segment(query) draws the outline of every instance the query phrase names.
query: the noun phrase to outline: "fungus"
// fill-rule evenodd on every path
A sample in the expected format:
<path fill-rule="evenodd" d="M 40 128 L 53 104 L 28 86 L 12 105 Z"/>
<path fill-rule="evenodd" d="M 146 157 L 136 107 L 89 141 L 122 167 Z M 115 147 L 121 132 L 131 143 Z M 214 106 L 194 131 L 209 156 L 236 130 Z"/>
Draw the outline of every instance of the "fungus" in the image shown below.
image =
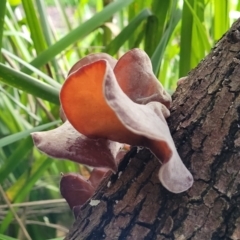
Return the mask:
<path fill-rule="evenodd" d="M 73 128 L 69 121 L 65 121 L 61 126 L 55 129 L 43 132 L 35 132 L 31 134 L 35 145 L 39 150 L 52 157 L 60 159 L 68 159 L 78 163 L 85 164 L 92 167 L 102 167 L 110 169 L 113 171 L 117 171 L 117 166 L 116 157 L 120 148 L 121 148 L 122 144 L 106 139 L 91 139 L 83 135 Z"/>
<path fill-rule="evenodd" d="M 71 210 L 72 208 L 76 206 L 80 206 L 84 204 L 89 198 L 91 198 L 94 193 L 95 189 L 90 182 L 80 175 L 78 174 L 71 173 L 63 175 L 62 176 L 60 183 L 60 191 L 62 196 L 64 197 L 68 204 Z"/>
<path fill-rule="evenodd" d="M 106 60 L 110 64 L 111 68 L 114 68 L 117 62 L 117 60 L 110 55 L 106 53 L 92 53 L 94 54 L 90 54 L 81 59 L 73 65 L 71 69 L 69 71 L 68 75 L 69 75 L 77 70 L 83 66 L 94 62 L 100 60 Z"/>
<path fill-rule="evenodd" d="M 109 171 L 107 169 L 101 168 L 94 168 L 91 173 L 90 176 L 89 180 L 94 188 L 96 189 L 99 185 L 101 182 L 106 176 Z"/>
<path fill-rule="evenodd" d="M 193 178 L 182 162 L 177 152 L 165 119 L 169 114 L 169 110 L 164 105 L 159 102 L 150 102 L 146 105 L 137 104 L 133 101 L 123 92 L 118 83 L 115 75 L 109 63 L 105 60 L 99 60 L 83 66 L 69 76 L 65 82 L 60 93 L 60 99 L 63 110 L 70 123 L 81 133 L 90 138 L 102 138 L 132 145 L 148 147 L 163 164 L 163 171 L 159 170 L 159 178 L 163 185 L 170 191 L 177 193 L 187 190 L 193 184 Z M 151 100 L 151 95 L 147 96 Z M 161 97 L 157 97 L 161 102 Z M 167 105 L 167 101 L 162 101 Z M 133 92 L 131 89 L 127 92 Z M 154 95 L 154 91 L 150 92 Z"/>
<path fill-rule="evenodd" d="M 111 67 L 114 68 L 117 62 L 117 60 L 110 55 L 106 53 L 94 53 L 86 56 L 75 63 L 69 71 L 68 74 L 69 75 L 77 70 L 83 66 L 94 62 L 98 60 L 104 59 L 104 60 L 108 61 Z M 61 105 L 60 108 L 60 117 L 64 123 L 66 121 L 66 117 L 63 111 Z"/>
<path fill-rule="evenodd" d="M 156 101 L 160 102 L 169 108 L 171 103 L 171 97 L 165 90 L 154 74 L 152 70 L 152 66 L 151 61 L 148 56 L 145 52 L 136 48 L 129 51 L 122 56 L 118 61 L 114 69 L 114 73 L 116 77 L 118 83 L 124 93 L 133 101 L 140 104 L 145 104 L 152 101 Z"/>
<path fill-rule="evenodd" d="M 152 72 L 151 61 L 145 52 L 139 49 L 133 49 L 122 56 L 118 61 L 106 53 L 91 54 L 78 61 L 71 69 L 60 93 L 60 115 L 64 124 L 55 130 L 33 133 L 32 136 L 35 144 L 40 150 L 53 157 L 67 159 L 94 167 L 88 182 L 77 175 L 64 175 L 61 181 L 61 190 L 71 203 L 71 207 L 75 213 L 80 209 L 80 203 L 75 200 L 74 192 L 79 182 L 79 189 L 85 188 L 88 193 L 86 197 L 90 196 L 109 171 L 116 171 L 118 162 L 124 153 L 121 149 L 122 144 L 127 144 L 149 148 L 152 152 L 162 163 L 159 173 L 159 178 L 164 187 L 170 191 L 176 193 L 182 192 L 190 188 L 193 182 L 192 176 L 179 157 L 165 119 L 170 115 L 169 109 L 171 102 L 171 97 L 164 89 Z M 74 186 L 68 189 L 67 185 Z"/>
<path fill-rule="evenodd" d="M 92 197 L 96 189 L 106 175 L 109 171 L 108 169 L 102 169 L 94 168 L 90 175 L 90 178 L 87 180 L 82 176 L 78 174 L 73 173 L 63 174 L 60 183 L 60 191 L 62 196 L 66 201 L 76 217 L 78 216 L 81 209 L 81 207 L 86 201 Z"/>

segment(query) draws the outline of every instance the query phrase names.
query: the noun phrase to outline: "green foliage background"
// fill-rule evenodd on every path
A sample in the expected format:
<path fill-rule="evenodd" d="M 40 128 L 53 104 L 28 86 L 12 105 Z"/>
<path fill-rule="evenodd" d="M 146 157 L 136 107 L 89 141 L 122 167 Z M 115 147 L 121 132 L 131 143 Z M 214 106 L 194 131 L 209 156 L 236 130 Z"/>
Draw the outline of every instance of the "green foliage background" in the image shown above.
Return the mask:
<path fill-rule="evenodd" d="M 130 49 L 137 47 L 146 51 L 151 59 L 154 72 L 168 91 L 173 93 L 178 78 L 184 76 L 201 61 L 218 39 L 229 29 L 230 25 L 239 15 L 240 1 L 235 0 L 143 0 L 95 0 L 46 0 L 0 0 L 0 46 L 1 50 L 0 61 L 0 232 L 0 240 L 15 239 L 51 239 L 64 236 L 68 227 L 73 223 L 73 218 L 66 204 L 59 194 L 58 185 L 61 172 L 86 172 L 86 168 L 70 162 L 54 160 L 40 153 L 34 148 L 29 133 L 50 128 L 59 124 L 59 90 L 70 67 L 79 59 L 90 53 L 99 52 L 106 52 L 117 58 Z"/>

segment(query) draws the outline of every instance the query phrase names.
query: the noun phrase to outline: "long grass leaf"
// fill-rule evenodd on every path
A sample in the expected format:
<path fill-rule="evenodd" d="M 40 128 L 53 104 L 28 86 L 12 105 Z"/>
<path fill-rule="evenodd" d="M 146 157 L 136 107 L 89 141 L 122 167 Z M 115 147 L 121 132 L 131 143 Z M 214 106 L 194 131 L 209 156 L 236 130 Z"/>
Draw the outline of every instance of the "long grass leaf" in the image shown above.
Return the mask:
<path fill-rule="evenodd" d="M 4 24 L 4 20 L 6 8 L 6 0 L 1 0 L 0 3 L 0 50 L 2 47 L 2 40 L 3 36 Z M 2 56 L 0 53 L 0 63 L 2 60 Z"/>
<path fill-rule="evenodd" d="M 202 36 L 204 35 L 201 28 L 199 30 L 198 24 L 197 26 L 196 21 L 194 17 L 193 25 L 192 34 L 193 32 L 192 36 L 191 53 L 192 51 L 191 59 L 191 63 L 190 65 L 191 69 L 195 67 L 201 60 L 205 56 L 207 51 L 206 50 L 204 45 L 204 41 Z M 199 0 L 196 2 L 194 2 L 194 8 L 199 20 L 203 25 L 204 22 L 204 14 L 205 6 L 204 1 L 206 0 Z"/>
<path fill-rule="evenodd" d="M 147 9 L 144 9 L 134 18 L 132 20 L 120 33 L 106 48 L 106 52 L 110 54 L 110 55 L 114 55 L 124 43 L 124 42 L 128 40 L 129 36 L 131 36 L 137 28 L 141 23 L 142 21 L 146 19 L 152 15 L 151 11 Z"/>
<path fill-rule="evenodd" d="M 6 15 L 5 18 L 5 25 L 6 29 L 7 29 L 14 34 L 8 38 L 12 48 L 16 50 L 15 51 L 23 57 L 23 59 L 27 60 L 27 61 L 31 59 L 31 56 L 28 48 L 27 48 L 25 43 L 26 43 L 24 38 L 23 38 L 17 34 L 15 36 L 14 33 L 16 32 L 16 29 L 10 18 Z"/>
<path fill-rule="evenodd" d="M 49 101 L 56 104 L 59 104 L 59 90 L 50 86 L 49 85 L 38 80 L 32 77 L 20 72 L 6 66 L 0 63 L 0 82 L 3 82 L 9 85 L 17 88 L 33 95 Z"/>
<path fill-rule="evenodd" d="M 10 237 L 6 235 L 0 234 L 0 240 L 18 240 L 20 239 Z"/>
<path fill-rule="evenodd" d="M 18 203 L 24 200 L 29 193 L 31 189 L 39 178 L 40 178 L 45 170 L 52 164 L 52 160 L 48 158 L 46 158 L 46 159 L 39 164 L 40 163 L 35 163 L 29 177 L 28 176 L 28 170 L 22 175 L 21 179 L 25 180 L 25 184 L 18 190 L 20 191 L 15 192 L 15 197 L 14 202 L 17 203 Z M 1 223 L 0 228 L 0 233 L 4 233 L 7 229 L 12 220 L 13 216 L 11 212 L 8 212 L 7 216 L 5 217 Z M 9 191 L 17 185 L 18 183 L 14 184 Z M 8 196 L 8 191 L 6 193 Z"/>
<path fill-rule="evenodd" d="M 38 0 L 37 2 L 36 0 L 36 5 L 39 15 L 40 22 L 42 30 L 47 46 L 48 47 L 52 45 L 52 34 L 50 30 L 48 19 L 48 16 L 46 12 L 46 5 L 44 0 Z M 54 73 L 57 73 L 58 71 L 58 65 L 56 59 L 54 58 L 51 62 L 52 65 L 54 69 Z M 55 76 L 58 82 L 60 82 L 60 78 L 58 74 L 55 74 Z"/>
<path fill-rule="evenodd" d="M 27 137 L 27 138 L 20 142 L 20 143 L 15 150 L 6 160 L 1 166 L 0 171 L 0 184 L 2 184 L 5 179 L 6 181 L 7 176 L 16 169 L 21 162 L 22 161 L 23 161 L 25 156 L 27 156 L 30 151 L 31 151 L 33 146 L 33 142 L 31 137 Z"/>
<path fill-rule="evenodd" d="M 171 10 L 172 0 L 165 1 L 153 0 L 152 5 L 152 10 L 154 15 L 157 16 L 158 20 L 158 25 L 157 36 L 158 40 L 161 39 L 162 36 L 165 28 L 166 26 L 166 22 L 168 14 Z"/>
<path fill-rule="evenodd" d="M 221 38 L 224 33 L 228 30 L 229 26 L 229 11 L 228 6 L 229 8 L 229 1 L 227 0 L 218 1 L 220 0 L 214 0 L 214 40 L 216 41 Z"/>
<path fill-rule="evenodd" d="M 159 39 L 157 35 L 158 35 L 158 26 L 159 22 L 157 17 L 154 15 L 150 17 L 149 17 L 147 21 L 145 37 L 145 44 L 144 49 L 146 53 L 151 57 L 154 52 L 158 43 L 159 43 Z"/>
<path fill-rule="evenodd" d="M 184 1 L 182 16 L 181 36 L 180 51 L 179 73 L 179 77 L 185 76 L 190 69 L 191 57 L 191 49 L 193 30 L 193 17 L 191 12 L 189 9 L 188 5 Z M 194 3 L 194 0 L 189 0 L 189 4 L 193 7 Z"/>
<path fill-rule="evenodd" d="M 51 46 L 46 50 L 40 54 L 30 63 L 34 66 L 37 67 L 41 67 L 58 54 L 65 50 L 67 48 L 78 40 L 86 36 L 90 33 L 95 29 L 100 26 L 106 21 L 116 12 L 130 4 L 133 0 L 118 0 L 114 2 L 113 2 L 107 6 L 100 12 L 96 13 L 93 17 L 86 21 L 81 25 L 72 31 L 60 40 Z M 32 72 L 28 69 L 24 68 L 21 70 L 26 73 L 30 73 Z"/>
<path fill-rule="evenodd" d="M 50 46 L 52 42 L 51 39 L 51 32 L 49 26 L 47 13 L 46 15 L 46 6 L 44 1 L 42 0 L 37 0 L 36 3 L 36 7 L 38 11 L 37 11 L 39 15 L 39 19 L 41 27 L 47 46 Z"/>
<path fill-rule="evenodd" d="M 15 98 L 5 90 L 4 89 L 0 84 L 0 92 L 1 92 L 5 95 L 15 104 L 17 105 L 15 106 L 18 106 L 30 116 L 35 120 L 37 121 L 41 121 L 41 118 L 30 111 L 31 110 Z"/>
<path fill-rule="evenodd" d="M 206 29 L 204 25 L 205 24 L 201 22 L 197 14 L 196 13 L 196 12 L 192 7 L 190 3 L 189 4 L 188 0 L 185 0 L 185 2 L 192 14 L 196 25 L 199 30 L 200 34 L 201 39 L 200 37 L 199 41 L 200 39 L 204 45 L 206 51 L 209 51 L 211 47 L 211 46 Z M 202 17 L 201 14 L 200 17 Z"/>
<path fill-rule="evenodd" d="M 32 0 L 22 0 L 22 3 L 26 17 L 29 29 L 30 29 L 31 37 L 33 41 L 35 49 L 37 53 L 38 54 L 45 50 L 46 48 L 46 44 L 42 30 L 37 16 L 36 13 L 33 2 Z"/>
<path fill-rule="evenodd" d="M 46 156 L 43 156 L 36 161 L 35 161 L 31 167 L 27 169 L 26 170 L 17 180 L 10 188 L 6 190 L 6 193 L 9 199 L 13 202 L 18 203 L 18 202 L 23 200 L 31 190 L 34 185 L 38 179 L 42 177 L 41 172 L 45 170 L 47 168 L 53 163 L 53 160 Z M 59 177 L 60 179 L 60 175 L 59 173 Z"/>
<path fill-rule="evenodd" d="M 161 38 L 165 28 L 165 25 L 167 17 L 167 13 L 170 11 L 171 1 L 165 1 L 153 0 L 151 9 L 154 15 L 153 16 L 148 18 L 148 22 L 147 22 L 145 38 L 145 45 L 144 49 L 150 57 L 151 57 L 155 50 Z"/>
<path fill-rule="evenodd" d="M 181 18 L 181 12 L 178 8 L 174 9 L 171 15 L 169 24 L 160 41 L 153 54 L 151 58 L 151 60 L 153 67 L 153 72 L 156 74 L 154 75 L 158 75 L 159 70 L 164 53 L 165 50 L 168 42 L 174 30 Z"/>
<path fill-rule="evenodd" d="M 16 119 L 16 114 L 17 112 L 13 104 L 12 105 L 10 101 L 1 91 L 0 93 L 0 97 L 2 102 L 4 106 L 0 108 L 2 110 L 1 113 L 1 118 L 10 131 L 11 132 L 15 132 L 20 131 L 24 129 L 24 123 L 27 123 L 29 126 L 29 123 L 24 119 L 20 116 L 17 118 Z M 5 108 L 5 112 L 4 110 Z"/>
<path fill-rule="evenodd" d="M 0 139 L 0 147 L 3 147 L 7 145 L 17 141 L 28 136 L 29 136 L 30 133 L 38 131 L 41 131 L 48 128 L 60 123 L 61 122 L 60 120 L 56 120 L 56 121 L 49 123 L 38 126 L 31 129 L 16 133 L 6 137 Z"/>
<path fill-rule="evenodd" d="M 36 74 L 38 75 L 46 81 L 47 83 L 56 88 L 59 89 L 61 88 L 61 84 L 60 84 L 44 73 L 30 64 L 26 62 L 20 58 L 10 52 L 5 49 L 2 49 L 2 53 L 6 54 L 7 55 L 18 62 L 24 66 L 25 66 Z"/>

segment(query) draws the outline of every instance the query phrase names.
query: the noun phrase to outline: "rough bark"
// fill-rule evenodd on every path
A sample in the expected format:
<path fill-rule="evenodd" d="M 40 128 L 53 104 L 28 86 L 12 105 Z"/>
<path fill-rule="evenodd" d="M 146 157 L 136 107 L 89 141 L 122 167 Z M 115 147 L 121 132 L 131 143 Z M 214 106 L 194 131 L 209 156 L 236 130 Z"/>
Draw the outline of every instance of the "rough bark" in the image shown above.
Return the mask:
<path fill-rule="evenodd" d="M 118 239 L 150 239 L 154 240 L 171 239 L 194 239 L 198 240 L 207 239 L 240 239 L 240 106 L 240 20 L 238 20 L 216 45 L 211 52 L 188 76 L 187 80 L 180 85 L 173 96 L 174 101 L 171 110 L 171 116 L 168 120 L 171 131 L 179 153 L 183 160 L 194 176 L 195 182 L 190 190 L 181 194 L 174 194 L 169 192 L 162 187 L 157 177 L 160 164 L 147 150 L 143 150 L 136 154 L 137 148 L 132 149 L 130 153 L 126 155 L 120 166 L 117 174 L 111 176 L 103 182 L 93 199 L 99 200 L 96 206 L 91 206 L 93 202 L 89 202 L 84 205 L 73 227 L 66 238 L 71 240 L 84 239 L 105 239 L 109 240 Z"/>

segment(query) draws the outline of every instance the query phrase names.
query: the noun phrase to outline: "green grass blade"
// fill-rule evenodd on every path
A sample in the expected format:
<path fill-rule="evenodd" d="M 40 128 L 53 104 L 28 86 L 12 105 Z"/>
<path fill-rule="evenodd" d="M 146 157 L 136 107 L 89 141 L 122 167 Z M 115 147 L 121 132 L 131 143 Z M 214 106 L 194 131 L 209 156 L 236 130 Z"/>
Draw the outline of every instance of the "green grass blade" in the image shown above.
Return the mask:
<path fill-rule="evenodd" d="M 236 10 L 239 11 L 240 11 L 240 1 L 238 0 L 236 7 Z"/>
<path fill-rule="evenodd" d="M 40 22 L 43 33 L 47 46 L 48 47 L 52 45 L 52 39 L 53 37 L 50 29 L 48 20 L 48 16 L 46 12 L 46 5 L 45 0 L 38 0 L 37 2 L 36 0 L 36 5 L 39 15 Z M 56 59 L 54 58 L 51 62 L 52 65 L 54 69 L 54 72 L 52 73 L 57 73 L 58 71 L 58 65 Z M 54 74 L 56 75 L 54 76 L 59 83 L 60 81 L 60 77 L 58 74 Z"/>
<path fill-rule="evenodd" d="M 158 23 L 157 36 L 158 42 L 161 37 L 162 37 L 165 27 L 168 14 L 171 10 L 172 0 L 165 1 L 153 0 L 152 5 L 152 11 L 154 15 L 158 17 Z"/>
<path fill-rule="evenodd" d="M 160 38 L 158 38 L 158 23 L 159 25 L 158 18 L 154 15 L 150 17 L 149 17 L 147 21 L 145 37 L 145 44 L 144 49 L 146 53 L 151 57 L 155 50 Z"/>
<path fill-rule="evenodd" d="M 33 41 L 35 49 L 38 54 L 45 50 L 46 48 L 46 44 L 42 30 L 34 7 L 33 2 L 32 0 L 22 0 L 22 3 L 26 17 L 29 29 L 30 29 L 31 37 Z"/>
<path fill-rule="evenodd" d="M 132 21 L 142 10 L 147 8 L 150 9 L 152 0 L 134 0 L 132 4 L 130 4 L 128 8 L 128 12 L 127 16 L 124 17 L 123 22 L 123 26 L 125 25 L 126 19 L 127 17 L 128 21 L 128 22 Z M 138 31 L 134 31 L 136 32 L 130 36 L 127 43 L 129 44 L 125 47 L 128 49 L 132 49 L 130 48 L 135 45 L 138 37 Z M 142 32 L 141 35 L 143 34 Z M 138 28 L 139 30 L 139 27 Z M 145 33 L 145 30 L 144 31 Z"/>
<path fill-rule="evenodd" d="M 216 41 L 220 39 L 224 33 L 228 30 L 229 26 L 229 1 L 225 0 L 220 1 L 218 0 L 214 0 L 214 40 Z"/>
<path fill-rule="evenodd" d="M 15 55 L 5 49 L 2 49 L 2 52 L 6 55 L 7 55 L 11 58 L 15 60 L 24 66 L 25 66 L 33 72 L 38 75 L 43 79 L 49 84 L 53 87 L 54 87 L 60 90 L 60 89 L 62 85 L 38 69 L 31 65 Z"/>
<path fill-rule="evenodd" d="M 46 6 L 44 1 L 42 0 L 37 0 L 36 3 L 36 7 L 38 11 L 37 11 L 39 15 L 39 18 L 42 30 L 47 46 L 50 46 L 51 44 L 51 32 L 49 27 L 49 23 L 46 21 L 48 21 L 48 17 L 45 10 L 46 10 Z"/>
<path fill-rule="evenodd" d="M 16 187 L 17 185 L 17 189 L 19 189 L 19 191 L 15 192 L 16 199 L 15 197 L 14 202 L 18 203 L 24 200 L 38 179 L 40 179 L 44 171 L 51 165 L 53 161 L 49 158 L 45 158 L 45 160 L 40 162 L 36 162 L 31 170 L 30 177 L 28 175 L 28 170 L 26 170 L 24 174 L 20 177 L 22 179 L 18 179 L 21 185 L 23 180 L 25 180 L 25 182 L 21 188 L 20 190 L 18 184 L 18 182 L 11 186 L 12 189 Z M 9 211 L 7 215 L 3 220 L 1 223 L 0 228 L 0 233 L 4 233 L 7 229 L 13 217 L 12 213 Z"/>
<path fill-rule="evenodd" d="M 0 3 L 0 50 L 2 47 L 2 42 L 4 27 L 4 20 L 6 8 L 6 0 L 1 0 Z M 2 60 L 2 56 L 0 53 L 0 63 Z"/>
<path fill-rule="evenodd" d="M 0 147 L 3 147 L 14 142 L 26 137 L 29 136 L 30 133 L 38 131 L 41 131 L 48 128 L 60 123 L 62 121 L 60 120 L 56 120 L 56 121 L 49 123 L 38 126 L 31 129 L 16 133 L 6 137 L 0 139 Z"/>
<path fill-rule="evenodd" d="M 179 77 L 186 76 L 189 70 L 190 70 L 191 58 L 192 53 L 191 50 L 192 41 L 193 21 L 193 17 L 191 12 L 186 2 L 184 2 L 182 16 L 181 38 L 180 49 L 180 53 L 179 72 Z M 189 0 L 189 4 L 193 7 L 194 3 L 194 0 Z"/>
<path fill-rule="evenodd" d="M 13 103 L 24 111 L 35 120 L 37 121 L 41 121 L 41 118 L 30 111 L 31 110 L 15 98 L 5 90 L 4 89 L 0 84 L 0 95 L 1 93 L 1 92 L 10 99 Z"/>
<path fill-rule="evenodd" d="M 100 26 L 106 21 L 115 13 L 130 4 L 133 0 L 118 0 L 114 2 L 113 2 L 107 6 L 100 12 L 96 13 L 92 18 L 86 21 L 81 25 L 72 31 L 60 40 L 46 50 L 40 54 L 30 63 L 34 66 L 38 68 L 42 66 L 58 54 L 65 50 L 72 44 L 84 37 L 90 33 L 95 29 Z M 32 72 L 28 69 L 24 68 L 23 67 L 22 71 L 29 74 Z"/>
<path fill-rule="evenodd" d="M 191 12 L 194 19 L 196 25 L 200 32 L 200 37 L 201 37 L 200 39 L 203 43 L 206 51 L 209 51 L 211 49 L 211 45 L 208 37 L 207 32 L 205 28 L 204 23 L 201 22 L 198 16 L 195 11 L 189 3 L 188 0 L 185 0 L 185 2 Z M 201 15 L 203 14 L 200 14 L 200 17 L 202 17 Z"/>
<path fill-rule="evenodd" d="M 32 77 L 1 64 L 0 65 L 0 82 L 3 82 L 9 85 L 17 88 L 33 95 L 40 98 L 47 100 L 51 102 L 59 105 L 59 90 L 50 86 L 49 85 L 38 80 Z"/>
<path fill-rule="evenodd" d="M 167 13 L 170 11 L 171 1 L 165 1 L 153 0 L 152 2 L 152 6 L 151 8 L 154 15 L 153 16 L 148 18 L 148 20 L 146 28 L 145 41 L 145 45 L 144 49 L 150 57 L 151 56 L 152 56 L 161 38 L 165 28 L 165 25 L 167 17 Z"/>
<path fill-rule="evenodd" d="M 12 154 L 12 155 L 8 157 L 4 163 L 4 164 L 1 165 L 0 172 L 0 184 L 4 183 L 3 182 L 11 172 L 13 172 L 21 162 L 22 161 L 23 161 L 25 156 L 27 156 L 32 149 L 33 145 L 33 141 L 31 137 L 27 137 L 27 138 L 20 142 L 20 143 Z"/>
<path fill-rule="evenodd" d="M 23 37 L 18 34 L 15 35 L 16 31 L 22 32 L 21 31 L 18 26 L 17 24 L 16 26 L 12 20 L 12 17 L 13 19 L 15 18 L 13 13 L 9 12 L 12 10 L 10 6 L 7 7 L 8 12 L 5 17 L 5 28 L 11 32 L 12 34 L 8 39 L 9 44 L 11 45 L 11 49 L 14 49 L 14 51 L 21 55 L 22 58 L 28 61 L 31 59 L 31 55 L 29 50 L 26 46 L 26 41 Z M 25 38 L 29 39 L 28 43 L 31 42 L 31 41 L 27 35 Z M 8 17 L 8 13 L 10 16 L 11 17 Z M 13 17 L 12 16 L 13 14 Z"/>
<path fill-rule="evenodd" d="M 194 19 L 197 17 L 194 17 L 192 35 L 192 45 L 191 43 L 192 48 L 191 65 L 190 67 L 193 68 L 203 59 L 206 54 L 204 42 L 203 38 L 204 32 L 203 34 L 201 28 L 198 27 L 198 24 L 196 24 L 196 20 Z M 196 14 L 198 18 L 202 25 L 204 22 L 204 17 L 205 6 L 204 1 L 206 0 L 198 0 L 198 1 L 194 3 L 194 7 Z"/>
<path fill-rule="evenodd" d="M 22 116 L 16 117 L 16 110 L 13 104 L 11 104 L 11 101 L 1 92 L 0 91 L 0 96 L 2 103 L 5 106 L 0 108 L 2 110 L 1 113 L 1 119 L 3 123 L 7 126 L 10 132 L 10 133 L 15 132 L 21 131 L 25 129 L 25 127 L 27 127 L 27 128 L 31 126 Z M 24 126 L 26 123 L 28 126 Z"/>
<path fill-rule="evenodd" d="M 178 9 L 174 9 L 174 10 L 171 15 L 169 25 L 165 32 L 164 31 L 163 37 L 162 37 L 151 58 L 152 65 L 153 67 L 153 73 L 154 71 L 155 75 L 158 75 L 159 70 L 167 44 L 174 30 L 181 18 L 181 11 Z"/>
<path fill-rule="evenodd" d="M 145 36 L 146 30 L 146 24 L 147 24 L 145 20 L 144 20 L 137 28 L 130 39 L 132 39 L 132 41 L 128 42 L 128 44 L 129 48 L 127 49 L 140 48 L 142 48 L 142 43 Z M 147 18 L 148 20 L 151 16 Z"/>
<path fill-rule="evenodd" d="M 65 10 L 66 6 L 66 2 L 61 1 L 57 0 L 54 0 L 55 6 L 57 8 L 59 15 L 60 15 L 63 22 L 66 27 L 66 28 L 69 33 L 72 29 L 71 22 L 70 24 L 69 17 L 68 18 L 67 14 Z M 81 6 L 85 5 L 83 4 L 81 0 Z"/>
<path fill-rule="evenodd" d="M 1 234 L 0 235 L 0 240 L 20 240 L 15 238 L 14 238 Z"/>
<path fill-rule="evenodd" d="M 116 38 L 114 38 L 112 42 L 107 46 L 106 51 L 108 53 L 111 55 L 112 55 L 116 54 L 119 49 L 128 39 L 134 32 L 141 23 L 142 21 L 146 19 L 152 15 L 151 11 L 147 9 L 144 9 L 134 18 L 132 20 L 120 33 Z"/>
<path fill-rule="evenodd" d="M 35 161 L 34 162 L 31 167 L 27 169 L 24 172 L 11 187 L 6 190 L 6 194 L 8 195 L 9 199 L 13 201 L 15 203 L 17 203 L 25 199 L 28 194 L 31 190 L 36 181 L 42 177 L 42 172 L 46 170 L 53 162 L 53 159 L 50 158 L 46 156 L 43 155 Z M 59 174 L 59 179 L 60 177 L 60 172 Z"/>

